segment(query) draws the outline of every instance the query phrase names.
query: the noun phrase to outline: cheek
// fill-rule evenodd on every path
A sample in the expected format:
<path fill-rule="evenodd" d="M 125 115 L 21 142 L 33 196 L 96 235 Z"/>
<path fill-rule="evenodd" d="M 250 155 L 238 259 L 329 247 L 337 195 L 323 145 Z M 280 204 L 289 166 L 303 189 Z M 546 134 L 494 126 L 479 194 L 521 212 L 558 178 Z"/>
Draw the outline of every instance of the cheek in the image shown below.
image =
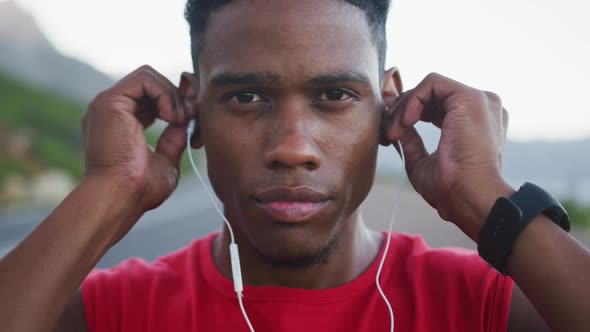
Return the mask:
<path fill-rule="evenodd" d="M 210 125 L 202 129 L 202 136 L 207 158 L 207 167 L 209 179 L 214 190 L 219 199 L 226 205 L 230 203 L 240 191 L 239 187 L 244 173 L 254 174 L 256 172 L 248 166 L 253 164 L 253 159 L 257 156 L 255 140 L 257 139 L 253 133 L 240 127 L 224 125 L 224 121 L 218 121 L 212 120 Z"/>
<path fill-rule="evenodd" d="M 333 133 L 330 138 L 338 144 L 337 149 L 340 153 L 339 159 L 348 167 L 358 167 L 363 164 L 370 164 L 370 157 L 376 151 L 379 141 L 380 118 L 376 116 L 377 111 L 371 110 L 360 112 L 356 112 L 347 118 L 332 124 L 330 129 Z"/>
<path fill-rule="evenodd" d="M 335 171 L 341 172 L 340 177 L 342 181 L 343 190 L 354 209 L 362 202 L 370 190 L 374 178 L 379 140 L 379 131 L 380 125 L 379 120 L 373 112 L 367 112 L 361 117 L 352 118 L 345 123 L 339 123 L 338 126 L 333 128 L 338 134 L 330 135 L 331 147 L 331 157 L 333 164 L 331 168 Z"/>

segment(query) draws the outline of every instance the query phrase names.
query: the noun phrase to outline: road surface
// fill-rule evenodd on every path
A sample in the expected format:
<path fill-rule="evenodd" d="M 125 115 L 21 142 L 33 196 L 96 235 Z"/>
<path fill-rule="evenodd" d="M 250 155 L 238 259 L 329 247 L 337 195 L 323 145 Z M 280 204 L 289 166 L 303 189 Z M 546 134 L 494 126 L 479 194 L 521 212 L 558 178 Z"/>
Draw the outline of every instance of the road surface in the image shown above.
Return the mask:
<path fill-rule="evenodd" d="M 96 266 L 102 268 L 112 266 L 124 259 L 130 257 L 141 257 L 150 261 L 161 255 L 187 245 L 191 240 L 203 236 L 220 228 L 222 220 L 211 205 L 210 201 L 202 187 L 193 189 L 190 184 L 183 184 L 162 206 L 145 214 L 125 237 L 106 254 Z M 50 213 L 50 209 L 38 209 L 31 211 L 0 215 L 0 256 L 1 258 L 24 238 Z"/>
<path fill-rule="evenodd" d="M 112 266 L 129 257 L 141 257 L 149 261 L 161 255 L 187 245 L 190 241 L 220 229 L 223 222 L 212 206 L 204 190 L 193 181 L 185 181 L 165 203 L 156 210 L 148 212 L 121 241 L 108 252 L 97 265 L 101 268 Z M 409 186 L 404 190 L 394 222 L 394 230 L 415 234 L 421 234 L 431 247 L 456 246 L 475 249 L 475 244 L 463 234 L 453 224 L 441 220 L 434 209 L 425 203 Z M 11 215 L 0 215 L 0 256 L 1 258 L 25 237 L 51 212 L 46 209 Z M 378 181 L 362 207 L 365 222 L 372 228 L 378 230 L 387 229 L 393 202 L 399 187 L 386 181 Z"/>

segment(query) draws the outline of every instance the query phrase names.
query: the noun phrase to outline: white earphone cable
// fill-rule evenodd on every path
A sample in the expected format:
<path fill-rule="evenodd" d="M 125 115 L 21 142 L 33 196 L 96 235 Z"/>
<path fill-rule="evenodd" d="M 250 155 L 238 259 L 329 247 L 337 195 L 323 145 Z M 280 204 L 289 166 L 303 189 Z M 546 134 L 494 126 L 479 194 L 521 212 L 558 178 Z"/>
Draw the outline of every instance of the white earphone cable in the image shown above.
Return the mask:
<path fill-rule="evenodd" d="M 216 202 L 210 190 L 203 180 L 193 159 L 190 147 L 190 139 L 194 131 L 195 123 L 194 118 L 192 121 L 191 119 L 187 128 L 187 152 L 191 164 L 193 169 L 201 183 L 205 189 L 213 205 L 219 214 L 223 219 L 225 223 L 229 230 L 230 235 L 231 243 L 235 243 L 235 240 L 233 230 L 228 220 L 221 211 Z"/>
<path fill-rule="evenodd" d="M 255 332 L 249 318 L 245 310 L 242 299 L 243 295 L 243 287 L 241 270 L 238 249 L 235 239 L 233 230 L 229 222 L 218 206 L 211 191 L 205 183 L 198 170 L 193 158 L 190 146 L 190 140 L 195 128 L 195 119 L 189 121 L 187 129 L 187 152 L 192 167 L 198 178 L 205 189 L 213 205 L 219 214 L 223 219 L 230 233 L 230 242 L 229 249 L 234 287 L 243 316 L 251 332 Z"/>
<path fill-rule="evenodd" d="M 400 189 L 398 191 L 392 210 L 387 236 L 386 242 L 382 258 L 381 259 L 376 276 L 376 286 L 388 309 L 390 316 L 390 332 L 394 332 L 394 327 L 395 323 L 393 310 L 391 304 L 383 291 L 379 281 L 382 270 L 389 248 L 391 240 L 391 235 L 393 227 L 393 223 L 395 216 L 399 200 L 403 191 L 405 182 L 405 158 L 402 145 L 400 141 L 398 141 L 392 144 L 398 143 L 399 150 L 402 162 L 402 169 Z"/>
<path fill-rule="evenodd" d="M 239 305 L 241 309 L 243 316 L 251 332 L 254 332 L 254 329 L 245 310 L 243 303 L 242 296 L 243 298 L 242 292 L 238 293 L 238 299 Z"/>

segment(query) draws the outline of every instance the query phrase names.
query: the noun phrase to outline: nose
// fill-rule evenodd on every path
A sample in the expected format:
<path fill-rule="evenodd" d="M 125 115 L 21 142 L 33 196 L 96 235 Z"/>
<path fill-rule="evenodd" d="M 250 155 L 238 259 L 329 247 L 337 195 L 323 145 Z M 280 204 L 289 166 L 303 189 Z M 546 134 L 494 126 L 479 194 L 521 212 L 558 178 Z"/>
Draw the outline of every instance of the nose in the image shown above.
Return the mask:
<path fill-rule="evenodd" d="M 301 167 L 310 170 L 314 170 L 320 167 L 321 161 L 321 152 L 314 139 L 312 130 L 311 130 L 300 112 L 287 112 L 291 114 L 285 114 L 277 117 L 275 124 L 270 130 L 270 139 L 265 152 L 264 159 L 265 164 L 268 168 L 275 169 L 285 168 L 290 169 Z"/>

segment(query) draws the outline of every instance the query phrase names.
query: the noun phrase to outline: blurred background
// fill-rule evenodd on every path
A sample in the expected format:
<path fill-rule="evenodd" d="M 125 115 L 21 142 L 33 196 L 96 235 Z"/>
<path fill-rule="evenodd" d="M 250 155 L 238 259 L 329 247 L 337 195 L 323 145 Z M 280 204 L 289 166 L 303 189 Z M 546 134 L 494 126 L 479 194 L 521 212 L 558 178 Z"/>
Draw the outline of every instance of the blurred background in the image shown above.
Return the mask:
<path fill-rule="evenodd" d="M 91 2 L 71 0 L 0 0 L 0 258 L 41 222 L 77 184 L 83 173 L 83 152 L 80 121 L 87 104 L 96 94 L 142 64 L 149 64 L 177 84 L 182 71 L 192 71 L 188 29 L 183 17 L 184 0 L 152 1 L 129 0 L 123 1 L 107 0 Z M 406 88 L 413 88 L 427 73 L 435 71 L 472 86 L 498 93 L 510 114 L 509 140 L 505 147 L 504 175 L 515 188 L 527 180 L 539 184 L 560 198 L 570 213 L 574 226 L 574 235 L 588 246 L 590 222 L 590 109 L 586 100 L 590 70 L 590 21 L 586 20 L 590 4 L 584 1 L 518 0 L 478 1 L 394 0 L 388 22 L 388 65 L 400 68 Z M 110 266 L 128 256 L 141 256 L 149 260 L 219 228 L 222 220 L 214 213 L 201 186 L 189 173 L 185 161 L 183 177 L 178 190 L 163 206 L 146 214 L 128 235 L 104 257 L 99 266 Z M 407 186 L 393 227 L 399 231 L 422 234 L 432 246 L 475 246 L 451 224 L 440 220 L 435 211 Z M 385 230 L 399 183 L 401 164 L 392 147 L 380 150 L 377 183 L 363 207 L 366 222 L 376 229 Z M 439 135 L 436 129 L 423 124 L 419 129 L 431 151 L 435 149 Z M 153 143 L 162 127 L 161 123 L 145 134 Z"/>

